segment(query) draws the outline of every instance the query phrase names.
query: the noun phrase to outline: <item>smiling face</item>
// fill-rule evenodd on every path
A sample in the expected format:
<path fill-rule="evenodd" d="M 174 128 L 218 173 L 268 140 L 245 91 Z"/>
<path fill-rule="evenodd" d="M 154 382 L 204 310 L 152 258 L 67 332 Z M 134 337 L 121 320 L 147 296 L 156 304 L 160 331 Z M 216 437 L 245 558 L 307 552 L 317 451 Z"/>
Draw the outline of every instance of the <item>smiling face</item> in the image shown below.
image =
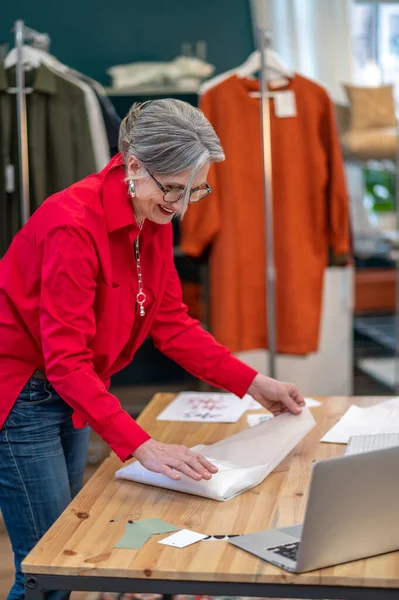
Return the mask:
<path fill-rule="evenodd" d="M 134 179 L 135 185 L 135 195 L 132 199 L 133 209 L 137 223 L 142 223 L 146 218 L 158 224 L 166 224 L 170 222 L 175 215 L 180 215 L 183 207 L 182 199 L 172 203 L 164 201 L 164 194 L 155 181 L 151 176 L 147 174 L 143 177 L 136 178 L 141 170 L 136 157 L 129 157 L 127 173 L 128 178 Z M 179 188 L 183 193 L 191 175 L 191 171 L 190 170 L 172 175 L 159 175 L 155 173 L 152 174 L 163 187 L 168 190 Z M 205 184 L 209 169 L 209 163 L 206 163 L 198 172 L 192 184 L 192 189 Z"/>

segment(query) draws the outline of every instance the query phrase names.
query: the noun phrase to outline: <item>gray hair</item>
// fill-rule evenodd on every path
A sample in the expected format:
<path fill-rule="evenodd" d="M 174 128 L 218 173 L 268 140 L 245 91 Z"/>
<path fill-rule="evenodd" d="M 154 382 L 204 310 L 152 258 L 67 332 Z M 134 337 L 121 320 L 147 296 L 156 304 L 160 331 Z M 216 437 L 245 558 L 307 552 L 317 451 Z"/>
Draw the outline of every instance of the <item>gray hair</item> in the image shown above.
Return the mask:
<path fill-rule="evenodd" d="M 119 135 L 119 149 L 127 166 L 129 157 L 133 155 L 138 159 L 146 171 L 155 174 L 173 175 L 188 170 L 192 170 L 183 195 L 182 215 L 187 209 L 188 201 L 193 182 L 198 172 L 205 163 L 223 161 L 225 157 L 219 140 L 212 126 L 200 110 L 185 102 L 175 99 L 160 99 L 147 102 L 134 104 L 127 115 L 121 123 Z"/>

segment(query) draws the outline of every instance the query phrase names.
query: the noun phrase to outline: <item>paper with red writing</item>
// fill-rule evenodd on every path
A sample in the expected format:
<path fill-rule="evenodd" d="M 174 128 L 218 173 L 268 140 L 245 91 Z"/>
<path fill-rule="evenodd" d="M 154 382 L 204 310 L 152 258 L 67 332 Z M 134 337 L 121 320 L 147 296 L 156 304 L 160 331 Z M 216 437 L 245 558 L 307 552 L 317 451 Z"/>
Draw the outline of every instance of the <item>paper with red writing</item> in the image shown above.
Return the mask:
<path fill-rule="evenodd" d="M 159 420 L 176 421 L 232 423 L 237 422 L 248 409 L 248 405 L 252 399 L 248 394 L 241 399 L 233 394 L 221 393 L 181 392 L 157 418 Z"/>

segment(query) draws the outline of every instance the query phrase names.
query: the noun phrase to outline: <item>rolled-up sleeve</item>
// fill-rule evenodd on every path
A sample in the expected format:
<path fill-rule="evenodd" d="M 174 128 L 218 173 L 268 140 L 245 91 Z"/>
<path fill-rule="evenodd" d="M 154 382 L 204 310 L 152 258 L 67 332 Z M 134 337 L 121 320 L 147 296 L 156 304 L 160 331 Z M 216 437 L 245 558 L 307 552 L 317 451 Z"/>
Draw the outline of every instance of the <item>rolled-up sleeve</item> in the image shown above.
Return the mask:
<path fill-rule="evenodd" d="M 107 442 L 121 460 L 125 460 L 144 442 L 150 437 L 121 406 L 119 400 L 108 392 L 104 384 L 95 372 L 90 344 L 96 334 L 96 322 L 94 310 L 98 269 L 98 260 L 94 243 L 89 232 L 80 227 L 69 226 L 52 229 L 42 241 L 42 274 L 40 300 L 40 331 L 47 378 L 64 401 Z"/>

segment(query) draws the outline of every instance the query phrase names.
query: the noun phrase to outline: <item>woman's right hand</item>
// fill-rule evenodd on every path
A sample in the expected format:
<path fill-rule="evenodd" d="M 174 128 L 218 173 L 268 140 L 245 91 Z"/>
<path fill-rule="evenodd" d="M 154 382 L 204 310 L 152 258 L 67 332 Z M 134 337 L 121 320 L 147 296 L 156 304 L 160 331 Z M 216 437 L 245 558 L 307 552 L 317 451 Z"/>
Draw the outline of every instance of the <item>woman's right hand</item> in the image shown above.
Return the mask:
<path fill-rule="evenodd" d="M 187 476 L 194 480 L 198 481 L 202 479 L 209 480 L 218 470 L 216 466 L 212 465 L 206 458 L 199 454 L 194 452 L 185 446 L 173 444 L 166 444 L 152 439 L 148 439 L 132 454 L 144 467 L 151 471 L 163 474 L 174 480 L 181 480 L 181 473 Z"/>

